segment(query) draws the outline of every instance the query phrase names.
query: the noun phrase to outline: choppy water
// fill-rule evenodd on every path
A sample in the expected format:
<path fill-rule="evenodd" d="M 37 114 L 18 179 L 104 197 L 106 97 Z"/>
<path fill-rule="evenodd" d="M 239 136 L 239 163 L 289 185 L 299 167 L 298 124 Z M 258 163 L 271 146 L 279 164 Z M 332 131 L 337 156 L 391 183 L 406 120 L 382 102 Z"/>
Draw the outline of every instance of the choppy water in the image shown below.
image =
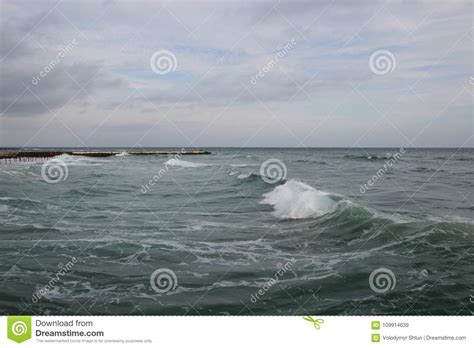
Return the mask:
<path fill-rule="evenodd" d="M 474 293 L 474 210 L 473 205 L 474 149 L 406 149 L 404 154 L 394 159 L 395 149 L 211 149 L 211 155 L 168 158 L 161 156 L 117 156 L 108 158 L 60 157 L 67 167 L 65 180 L 53 184 L 45 181 L 42 174 L 43 161 L 0 164 L 0 313 L 65 314 L 354 314 L 472 314 Z M 178 283 L 166 293 L 156 292 L 150 282 L 151 273 L 162 268 L 172 270 Z M 267 173 L 266 182 L 260 175 L 260 167 L 267 159 L 279 159 L 286 165 L 286 180 L 269 184 L 273 172 Z M 369 281 L 371 273 L 380 268 L 389 269 L 388 278 L 374 278 L 374 292 Z M 379 172 L 392 157 L 392 165 Z M 153 283 L 158 290 L 167 285 Z"/>

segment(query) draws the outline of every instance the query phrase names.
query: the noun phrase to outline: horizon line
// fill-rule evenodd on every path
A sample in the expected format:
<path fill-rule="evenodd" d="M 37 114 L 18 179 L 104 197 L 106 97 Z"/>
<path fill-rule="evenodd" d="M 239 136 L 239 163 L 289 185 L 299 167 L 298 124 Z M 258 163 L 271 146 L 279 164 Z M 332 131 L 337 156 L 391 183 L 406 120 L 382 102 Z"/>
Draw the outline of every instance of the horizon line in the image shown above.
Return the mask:
<path fill-rule="evenodd" d="M 418 147 L 392 146 L 362 146 L 358 147 L 348 146 L 310 146 L 306 147 L 298 146 L 258 146 L 250 147 L 228 146 L 150 146 L 139 146 L 141 147 L 133 146 L 90 146 L 86 147 L 82 146 L 29 146 L 25 147 L 19 146 L 0 146 L 0 149 L 30 149 L 34 148 L 47 149 L 106 149 L 110 148 L 121 149 L 213 149 L 211 148 L 218 149 L 401 149 L 399 148 L 408 149 L 474 149 L 474 147 L 430 147 L 422 146 Z"/>

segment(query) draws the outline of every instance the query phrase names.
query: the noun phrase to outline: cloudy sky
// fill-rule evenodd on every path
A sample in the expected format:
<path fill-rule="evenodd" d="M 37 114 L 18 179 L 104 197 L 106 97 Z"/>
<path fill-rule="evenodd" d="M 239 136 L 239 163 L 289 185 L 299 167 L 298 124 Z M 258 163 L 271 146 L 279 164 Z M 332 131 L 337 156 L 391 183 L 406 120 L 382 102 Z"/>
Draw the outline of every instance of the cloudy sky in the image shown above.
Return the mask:
<path fill-rule="evenodd" d="M 473 1 L 357 1 L 225 1 L 136 1 L 0 0 L 0 146 L 226 146 L 369 147 L 373 146 L 474 147 Z"/>

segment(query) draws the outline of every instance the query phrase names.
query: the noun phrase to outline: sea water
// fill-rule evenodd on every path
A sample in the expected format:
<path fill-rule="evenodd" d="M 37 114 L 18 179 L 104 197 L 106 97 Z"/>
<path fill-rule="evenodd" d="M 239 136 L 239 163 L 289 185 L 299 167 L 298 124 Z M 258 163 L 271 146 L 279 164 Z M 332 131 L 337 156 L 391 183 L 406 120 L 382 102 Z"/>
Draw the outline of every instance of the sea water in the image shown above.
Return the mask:
<path fill-rule="evenodd" d="M 54 183 L 45 180 L 47 160 L 2 163 L 0 169 L 0 314 L 248 314 L 436 314 L 470 314 L 474 282 L 474 210 L 473 205 L 474 149 L 404 149 L 402 155 L 399 149 L 262 149 L 212 148 L 209 156 L 135 156 L 126 154 L 105 158 L 62 156 L 55 158 L 66 172 Z M 392 272 L 375 283 L 373 273 L 380 269 Z M 169 270 L 173 277 L 157 279 L 156 270 Z M 261 167 L 267 160 L 278 160 L 266 168 Z"/>

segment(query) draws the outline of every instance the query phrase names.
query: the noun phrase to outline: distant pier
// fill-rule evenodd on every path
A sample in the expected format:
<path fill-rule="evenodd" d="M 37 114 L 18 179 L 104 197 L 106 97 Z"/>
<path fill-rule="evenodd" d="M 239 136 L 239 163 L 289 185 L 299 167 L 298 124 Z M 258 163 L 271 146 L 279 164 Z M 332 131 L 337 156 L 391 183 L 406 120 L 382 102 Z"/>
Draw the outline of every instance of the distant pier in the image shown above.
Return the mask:
<path fill-rule="evenodd" d="M 75 151 L 22 151 L 24 150 L 16 151 L 10 151 L 0 150 L 0 160 L 9 161 L 30 161 L 34 159 L 42 159 L 54 157 L 66 154 L 67 155 L 75 156 L 98 157 L 109 157 L 122 154 L 135 155 L 203 155 L 210 154 L 210 152 L 203 150 L 175 150 L 169 149 L 171 150 L 128 150 L 106 151 L 93 150 Z"/>

